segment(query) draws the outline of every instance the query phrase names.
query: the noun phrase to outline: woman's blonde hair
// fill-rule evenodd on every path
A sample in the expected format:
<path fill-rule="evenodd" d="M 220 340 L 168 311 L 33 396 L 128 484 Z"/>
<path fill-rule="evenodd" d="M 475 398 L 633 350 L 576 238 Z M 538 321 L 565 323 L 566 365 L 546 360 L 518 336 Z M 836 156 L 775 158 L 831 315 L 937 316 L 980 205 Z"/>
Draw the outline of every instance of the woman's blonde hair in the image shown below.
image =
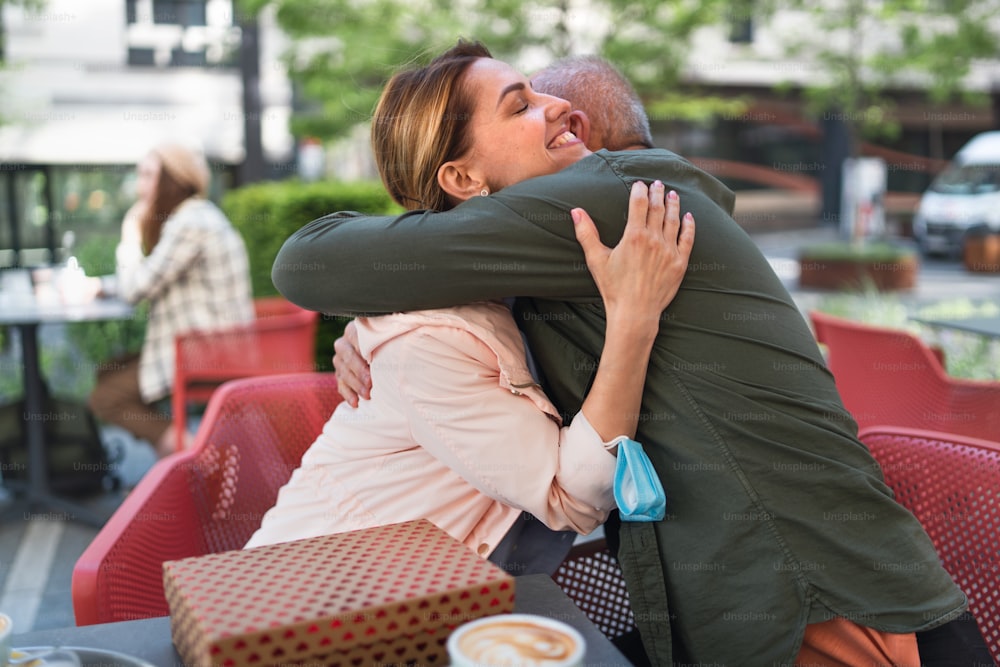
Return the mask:
<path fill-rule="evenodd" d="M 461 41 L 424 67 L 401 71 L 392 76 L 382 93 L 373 116 L 372 131 L 372 149 L 381 178 L 389 194 L 397 203 L 410 210 L 423 208 L 441 210 L 451 208 L 453 204 L 438 184 L 437 171 L 442 164 L 465 155 L 471 147 L 469 127 L 475 100 L 470 90 L 463 83 L 464 73 L 476 59 L 493 57 L 482 43 Z"/>

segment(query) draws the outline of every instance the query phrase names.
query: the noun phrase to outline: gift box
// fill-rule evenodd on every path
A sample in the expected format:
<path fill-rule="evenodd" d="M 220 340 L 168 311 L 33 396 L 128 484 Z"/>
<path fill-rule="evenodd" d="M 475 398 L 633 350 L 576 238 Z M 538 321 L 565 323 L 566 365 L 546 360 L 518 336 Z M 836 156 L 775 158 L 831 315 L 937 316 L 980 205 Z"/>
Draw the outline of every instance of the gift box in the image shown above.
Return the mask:
<path fill-rule="evenodd" d="M 454 627 L 476 618 L 513 611 L 514 578 L 424 519 L 238 551 L 225 552 L 163 563 L 165 592 L 169 604 L 173 642 L 186 665 L 226 667 L 302 663 L 348 667 L 391 664 L 447 665 L 446 640 Z"/>

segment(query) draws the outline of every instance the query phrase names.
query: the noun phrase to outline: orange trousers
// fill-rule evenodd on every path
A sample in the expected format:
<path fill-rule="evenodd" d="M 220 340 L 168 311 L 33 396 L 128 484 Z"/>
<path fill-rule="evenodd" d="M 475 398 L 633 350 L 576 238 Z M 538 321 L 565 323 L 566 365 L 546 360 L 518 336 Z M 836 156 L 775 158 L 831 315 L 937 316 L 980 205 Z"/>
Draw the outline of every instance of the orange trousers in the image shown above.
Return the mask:
<path fill-rule="evenodd" d="M 921 667 L 915 633 L 901 634 L 882 632 L 839 617 L 821 623 L 809 624 L 806 629 L 801 649 L 796 659 L 795 667 Z"/>

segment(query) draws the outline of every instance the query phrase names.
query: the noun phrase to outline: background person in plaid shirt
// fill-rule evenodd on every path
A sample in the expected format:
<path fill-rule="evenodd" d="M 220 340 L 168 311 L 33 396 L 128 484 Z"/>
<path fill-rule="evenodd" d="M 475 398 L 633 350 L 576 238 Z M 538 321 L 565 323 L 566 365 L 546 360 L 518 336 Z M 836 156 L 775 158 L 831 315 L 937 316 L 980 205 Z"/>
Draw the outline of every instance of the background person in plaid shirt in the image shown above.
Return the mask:
<path fill-rule="evenodd" d="M 135 304 L 144 300 L 150 303 L 147 328 L 140 354 L 118 360 L 100 373 L 89 399 L 90 408 L 100 420 L 120 426 L 152 444 L 160 457 L 174 451 L 170 415 L 158 405 L 172 394 L 174 375 L 174 337 L 187 331 L 219 329 L 255 318 L 248 258 L 243 239 L 218 207 L 206 199 L 211 173 L 202 155 L 180 144 L 162 144 L 152 149 L 138 165 L 137 202 L 126 214 L 116 255 L 116 275 L 101 277 L 101 291 Z"/>

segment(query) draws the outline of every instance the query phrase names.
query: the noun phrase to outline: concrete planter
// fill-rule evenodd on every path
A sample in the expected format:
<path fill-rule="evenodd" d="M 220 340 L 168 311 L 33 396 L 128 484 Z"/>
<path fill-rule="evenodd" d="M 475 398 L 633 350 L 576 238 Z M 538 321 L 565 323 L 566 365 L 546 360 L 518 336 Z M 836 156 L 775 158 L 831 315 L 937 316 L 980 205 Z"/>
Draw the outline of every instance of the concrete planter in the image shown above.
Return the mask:
<path fill-rule="evenodd" d="M 799 255 L 800 274 L 799 285 L 803 288 L 831 290 L 861 290 L 872 287 L 880 291 L 893 291 L 914 289 L 919 271 L 919 258 L 916 252 L 905 249 L 887 249 L 883 247 L 859 250 L 853 257 L 847 245 L 841 244 L 837 246 L 827 245 L 803 249 Z"/>

